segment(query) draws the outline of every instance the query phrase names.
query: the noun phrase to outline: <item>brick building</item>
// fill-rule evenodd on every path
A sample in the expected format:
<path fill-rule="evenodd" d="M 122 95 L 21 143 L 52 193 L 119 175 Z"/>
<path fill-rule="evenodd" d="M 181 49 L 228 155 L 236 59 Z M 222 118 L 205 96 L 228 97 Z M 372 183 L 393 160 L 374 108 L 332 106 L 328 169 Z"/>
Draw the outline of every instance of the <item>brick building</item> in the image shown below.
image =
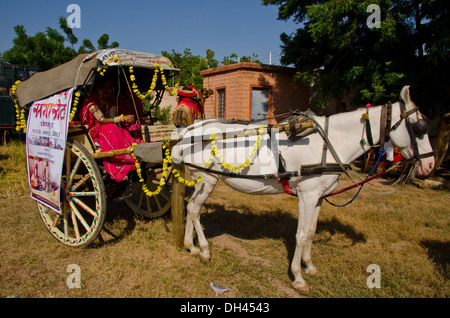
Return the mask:
<path fill-rule="evenodd" d="M 273 116 L 295 110 L 305 111 L 309 106 L 309 90 L 307 85 L 293 79 L 296 71 L 292 68 L 247 62 L 243 62 L 205 70 L 201 72 L 204 88 L 212 89 L 215 93 L 205 102 L 205 118 L 246 119 L 259 119 Z M 269 120 L 268 124 L 275 124 L 276 120 Z M 262 125 L 268 122 L 262 120 Z"/>

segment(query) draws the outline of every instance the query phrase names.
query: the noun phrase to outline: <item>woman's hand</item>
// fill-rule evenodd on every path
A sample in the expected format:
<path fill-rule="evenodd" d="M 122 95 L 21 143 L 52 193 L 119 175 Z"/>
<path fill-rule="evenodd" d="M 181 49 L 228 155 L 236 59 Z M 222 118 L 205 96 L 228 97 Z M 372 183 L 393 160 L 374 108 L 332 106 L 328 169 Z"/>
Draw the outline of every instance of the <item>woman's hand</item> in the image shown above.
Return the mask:
<path fill-rule="evenodd" d="M 133 115 L 123 115 L 123 121 L 121 122 L 126 123 L 133 123 L 135 120 L 135 116 Z"/>
<path fill-rule="evenodd" d="M 135 116 L 133 115 L 123 115 L 122 113 L 122 115 L 111 118 L 105 118 L 99 122 L 101 123 L 99 124 L 107 124 L 112 123 L 116 124 L 125 123 L 133 123 L 135 120 Z"/>

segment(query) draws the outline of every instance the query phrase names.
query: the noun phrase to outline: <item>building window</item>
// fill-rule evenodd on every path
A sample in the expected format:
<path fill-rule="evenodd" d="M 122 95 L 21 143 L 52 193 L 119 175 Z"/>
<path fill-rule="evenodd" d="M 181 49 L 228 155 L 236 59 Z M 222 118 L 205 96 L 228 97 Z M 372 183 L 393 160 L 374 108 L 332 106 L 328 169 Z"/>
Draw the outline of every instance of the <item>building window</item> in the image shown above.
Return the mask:
<path fill-rule="evenodd" d="M 219 89 L 217 90 L 218 96 L 218 118 L 225 118 L 225 89 Z"/>
<path fill-rule="evenodd" d="M 267 124 L 267 120 L 261 120 L 268 117 L 269 107 L 269 88 L 252 87 L 252 91 L 251 112 L 251 119 L 260 120 L 258 123 Z"/>

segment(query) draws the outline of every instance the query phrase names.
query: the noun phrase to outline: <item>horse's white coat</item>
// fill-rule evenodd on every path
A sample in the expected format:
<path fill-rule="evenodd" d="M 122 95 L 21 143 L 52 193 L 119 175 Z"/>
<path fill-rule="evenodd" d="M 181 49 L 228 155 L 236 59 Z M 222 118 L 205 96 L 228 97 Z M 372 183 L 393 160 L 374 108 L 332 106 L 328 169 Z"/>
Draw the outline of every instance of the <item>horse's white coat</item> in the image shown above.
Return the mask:
<path fill-rule="evenodd" d="M 296 236 L 296 247 L 291 266 L 294 277 L 293 287 L 301 292 L 308 289 L 301 273 L 301 260 L 306 264 L 305 273 L 315 274 L 317 270 L 312 261 L 311 248 L 323 196 L 331 193 L 337 186 L 339 174 L 298 177 L 290 180 L 290 186 L 296 188 L 299 200 L 298 221 Z M 284 193 L 283 186 L 275 179 L 247 179 L 227 177 L 201 171 L 188 166 L 189 174 L 196 179 L 203 173 L 203 182 L 196 185 L 194 193 L 187 207 L 187 215 L 184 245 L 193 254 L 199 254 L 202 259 L 207 260 L 211 257 L 209 247 L 200 222 L 200 214 L 201 208 L 213 190 L 220 177 L 231 188 L 238 191 L 251 194 L 266 195 Z M 317 132 L 292 143 L 283 132 L 269 139 L 266 137 L 262 143 L 260 149 L 249 168 L 243 170 L 242 174 L 252 175 L 276 173 L 278 165 L 277 147 L 285 161 L 286 171 L 299 171 L 302 165 L 321 163 L 324 139 Z M 349 163 L 361 156 L 369 147 L 360 145 L 364 123 L 362 115 L 367 110 L 363 108 L 350 112 L 333 115 L 329 119 L 328 137 L 342 162 Z M 172 150 L 173 162 L 180 161 L 204 167 L 210 157 L 211 145 L 204 141 L 203 146 L 199 143 L 178 143 Z M 250 155 L 252 146 L 256 137 L 250 140 L 247 136 L 247 142 L 242 138 L 237 138 L 238 142 L 234 141 L 217 142 L 219 149 L 227 149 L 222 155 L 227 163 L 238 165 L 244 162 Z M 237 125 L 228 125 L 212 120 L 208 120 L 193 125 L 183 132 L 186 136 L 193 133 L 208 135 L 213 132 L 225 132 L 236 129 Z M 405 158 L 410 158 L 414 153 L 404 120 L 399 128 L 390 134 L 393 144 L 397 146 Z M 379 143 L 380 131 L 381 105 L 369 109 L 373 139 L 375 143 Z M 434 167 L 434 157 L 423 158 L 418 174 L 428 175 Z M 432 151 L 427 134 L 421 139 L 417 139 L 420 154 Z M 402 89 L 401 95 L 408 111 L 415 106 L 409 96 L 409 85 Z M 392 105 L 392 126 L 400 119 L 400 108 L 398 102 Z M 195 247 L 193 240 L 194 228 L 197 234 L 200 248 Z M 336 163 L 332 155 L 328 150 L 327 162 Z M 315 117 L 322 127 L 324 127 L 325 117 Z M 217 160 L 212 166 L 216 169 L 223 170 Z M 409 118 L 413 124 L 416 120 L 416 114 L 412 114 Z M 270 145 L 272 140 L 279 140 L 278 145 Z M 246 129 L 259 126 L 246 126 L 240 126 Z"/>

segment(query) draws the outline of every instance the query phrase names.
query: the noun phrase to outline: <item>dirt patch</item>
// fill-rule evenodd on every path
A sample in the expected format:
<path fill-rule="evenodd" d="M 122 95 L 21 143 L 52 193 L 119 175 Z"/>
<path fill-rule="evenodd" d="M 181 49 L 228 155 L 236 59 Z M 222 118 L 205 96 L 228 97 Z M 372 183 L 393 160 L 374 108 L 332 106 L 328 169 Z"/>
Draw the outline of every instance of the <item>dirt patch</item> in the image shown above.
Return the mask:
<path fill-rule="evenodd" d="M 240 259 L 242 265 L 248 265 L 252 263 L 258 266 L 269 267 L 270 263 L 269 259 L 251 254 L 248 248 L 245 248 L 239 239 L 233 237 L 227 234 L 222 234 L 211 239 L 212 246 L 216 249 L 228 249 L 236 256 Z M 296 291 L 289 285 L 275 277 L 271 276 L 269 280 L 274 289 L 284 294 L 283 298 L 284 297 L 289 298 L 306 298 L 306 296 L 300 294 Z M 234 293 L 232 289 L 229 289 L 222 297 L 230 298 L 234 297 Z M 270 271 L 268 271 L 266 275 L 270 275 Z"/>
<path fill-rule="evenodd" d="M 250 262 L 257 263 L 260 265 L 267 266 L 269 265 L 269 261 L 261 257 L 253 255 L 250 255 L 248 250 L 242 246 L 240 242 L 236 239 L 226 234 L 221 235 L 211 239 L 212 244 L 216 247 L 225 248 L 232 250 L 235 255 L 241 259 L 243 264 L 249 264 Z"/>

